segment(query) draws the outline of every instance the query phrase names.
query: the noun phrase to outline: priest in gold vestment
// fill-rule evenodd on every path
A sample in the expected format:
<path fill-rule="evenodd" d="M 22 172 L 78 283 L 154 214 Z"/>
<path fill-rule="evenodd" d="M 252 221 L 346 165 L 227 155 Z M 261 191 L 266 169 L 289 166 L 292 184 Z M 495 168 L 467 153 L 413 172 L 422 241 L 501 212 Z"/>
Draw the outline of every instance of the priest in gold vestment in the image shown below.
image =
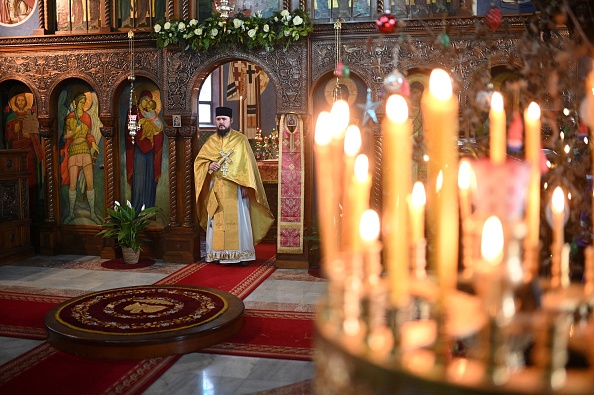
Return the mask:
<path fill-rule="evenodd" d="M 215 115 L 217 130 L 205 143 L 195 159 L 194 166 L 195 185 L 197 204 L 197 211 L 201 227 L 206 230 L 206 262 L 218 261 L 223 264 L 247 262 L 256 259 L 254 246 L 264 238 L 273 222 L 274 218 L 270 210 L 254 155 L 246 136 L 231 128 L 232 118 L 232 110 L 227 107 L 217 107 Z"/>

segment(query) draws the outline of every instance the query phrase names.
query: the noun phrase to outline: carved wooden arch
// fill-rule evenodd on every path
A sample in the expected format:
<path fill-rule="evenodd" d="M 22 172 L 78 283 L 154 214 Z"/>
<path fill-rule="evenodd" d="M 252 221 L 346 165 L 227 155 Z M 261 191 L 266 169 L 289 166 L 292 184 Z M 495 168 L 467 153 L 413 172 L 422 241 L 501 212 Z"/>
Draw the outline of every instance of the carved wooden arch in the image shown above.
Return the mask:
<path fill-rule="evenodd" d="M 33 95 L 36 103 L 38 107 L 41 102 L 41 98 L 37 89 L 31 88 L 36 85 L 28 77 L 18 74 L 14 73 L 10 73 L 5 75 L 0 78 L 0 86 L 6 84 L 10 84 L 12 80 L 16 84 L 22 84 L 26 86 L 30 91 Z"/>
<path fill-rule="evenodd" d="M 164 111 L 165 115 L 178 114 L 186 116 L 192 116 L 192 96 L 193 88 L 200 85 L 210 72 L 216 67 L 229 61 L 241 59 L 257 64 L 267 73 L 275 90 L 277 113 L 294 112 L 300 114 L 307 114 L 308 103 L 307 64 L 307 48 L 305 44 L 291 46 L 285 50 L 281 48 L 268 52 L 262 50 L 249 52 L 235 48 L 228 50 L 216 50 L 205 54 L 192 51 L 170 50 L 164 50 L 164 69 L 166 81 L 164 85 Z"/>
<path fill-rule="evenodd" d="M 49 118 L 55 118 L 56 116 L 57 106 L 53 105 L 57 100 L 60 93 L 59 89 L 68 82 L 79 80 L 87 84 L 97 93 L 99 102 L 99 111 L 105 102 L 102 100 L 103 96 L 101 88 L 97 85 L 92 76 L 86 73 L 77 72 L 61 75 L 55 79 L 48 88 L 47 92 L 49 92 L 49 100 L 47 100 L 47 106 L 45 109 L 46 113 L 49 114 Z"/>
<path fill-rule="evenodd" d="M 106 93 L 107 100 L 105 104 L 109 104 L 106 109 L 106 111 L 101 111 L 101 116 L 115 117 L 118 113 L 117 108 L 119 103 L 119 99 L 123 91 L 127 85 L 131 85 L 128 78 L 130 73 L 119 75 L 115 80 L 114 83 Z M 145 70 L 135 70 L 135 79 L 134 84 L 135 90 L 138 85 L 139 77 L 145 78 L 157 86 L 162 92 L 163 88 L 159 80 L 151 73 Z"/>

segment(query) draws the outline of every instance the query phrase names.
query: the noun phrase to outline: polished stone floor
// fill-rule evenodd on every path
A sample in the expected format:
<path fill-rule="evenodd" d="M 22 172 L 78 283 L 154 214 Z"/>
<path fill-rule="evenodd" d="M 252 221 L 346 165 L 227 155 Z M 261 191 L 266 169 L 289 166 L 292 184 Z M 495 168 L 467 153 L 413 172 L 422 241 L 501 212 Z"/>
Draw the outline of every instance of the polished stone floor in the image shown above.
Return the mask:
<path fill-rule="evenodd" d="M 260 394 L 277 395 L 312 394 L 311 379 L 314 374 L 314 367 L 312 362 L 247 357 L 224 356 L 201 353 L 191 353 L 183 356 L 164 374 L 146 390 L 145 394 L 185 395 L 189 394 L 218 395 Z M 104 260 L 91 256 L 59 255 L 54 257 L 38 256 L 23 261 L 0 266 L 0 290 L 51 295 L 78 296 L 89 292 L 119 287 L 152 284 L 181 268 L 183 264 L 166 263 L 159 261 L 149 267 L 131 270 L 112 270 L 103 268 L 101 264 Z M 322 279 L 309 275 L 307 270 L 278 269 L 244 300 L 245 308 L 285 311 L 314 311 L 316 301 L 325 293 L 326 283 Z M 38 345 L 41 341 L 0 337 L 0 365 L 5 363 Z"/>

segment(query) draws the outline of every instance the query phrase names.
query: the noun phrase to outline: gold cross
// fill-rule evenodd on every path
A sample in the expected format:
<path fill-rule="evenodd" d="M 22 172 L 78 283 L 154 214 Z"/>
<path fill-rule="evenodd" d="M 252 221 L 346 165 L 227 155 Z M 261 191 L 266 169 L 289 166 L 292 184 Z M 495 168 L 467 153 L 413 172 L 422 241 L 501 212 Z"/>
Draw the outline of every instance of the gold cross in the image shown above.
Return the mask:
<path fill-rule="evenodd" d="M 220 153 L 222 162 L 223 160 L 222 167 L 222 172 L 223 176 L 226 176 L 229 169 L 227 164 L 232 162 L 232 161 L 229 156 L 233 153 L 233 149 L 232 149 L 227 152 L 221 150 Z"/>

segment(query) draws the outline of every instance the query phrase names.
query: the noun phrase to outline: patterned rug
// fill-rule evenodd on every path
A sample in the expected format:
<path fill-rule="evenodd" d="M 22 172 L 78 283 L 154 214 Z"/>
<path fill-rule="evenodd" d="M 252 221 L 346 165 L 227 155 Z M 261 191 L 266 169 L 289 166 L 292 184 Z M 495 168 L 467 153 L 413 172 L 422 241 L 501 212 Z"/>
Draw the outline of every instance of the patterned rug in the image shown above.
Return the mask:
<path fill-rule="evenodd" d="M 132 336 L 177 331 L 202 325 L 213 320 L 221 315 L 226 311 L 228 306 L 227 295 L 216 293 L 203 288 L 172 286 L 163 285 L 161 286 L 142 286 L 111 289 L 85 295 L 81 297 L 72 299 L 58 306 L 51 313 L 52 317 L 60 326 L 84 333 L 116 335 L 122 335 L 128 338 Z"/>

